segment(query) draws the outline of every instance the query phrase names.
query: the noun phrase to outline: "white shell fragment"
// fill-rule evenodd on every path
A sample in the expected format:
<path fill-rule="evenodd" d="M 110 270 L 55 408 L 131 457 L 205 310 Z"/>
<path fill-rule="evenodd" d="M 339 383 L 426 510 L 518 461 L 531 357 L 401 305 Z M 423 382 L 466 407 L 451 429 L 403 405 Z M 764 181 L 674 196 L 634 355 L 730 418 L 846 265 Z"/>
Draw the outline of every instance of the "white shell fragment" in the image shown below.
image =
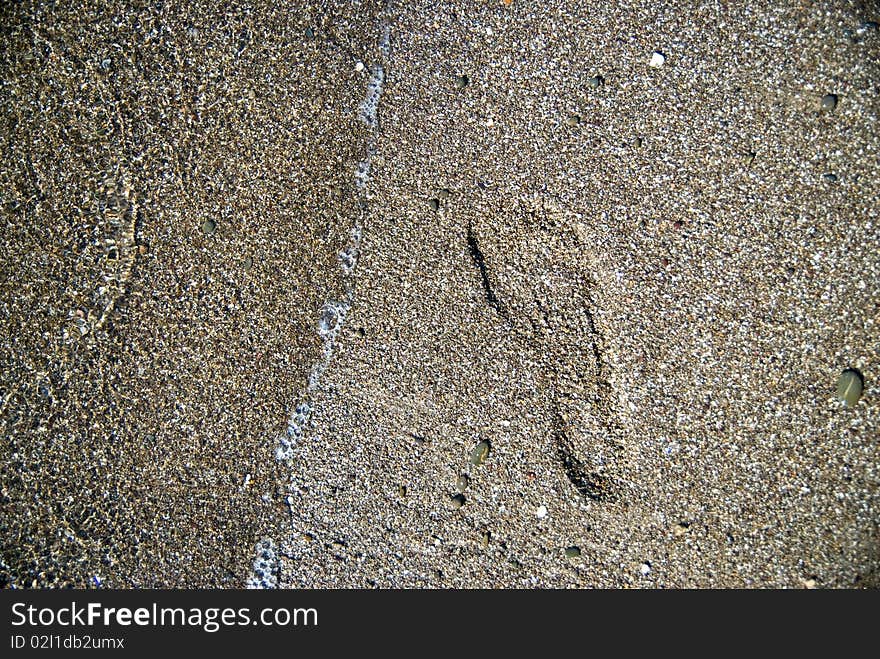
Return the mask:
<path fill-rule="evenodd" d="M 664 65 L 666 58 L 663 54 L 658 51 L 655 51 L 650 59 L 649 66 L 653 68 L 658 68 Z"/>

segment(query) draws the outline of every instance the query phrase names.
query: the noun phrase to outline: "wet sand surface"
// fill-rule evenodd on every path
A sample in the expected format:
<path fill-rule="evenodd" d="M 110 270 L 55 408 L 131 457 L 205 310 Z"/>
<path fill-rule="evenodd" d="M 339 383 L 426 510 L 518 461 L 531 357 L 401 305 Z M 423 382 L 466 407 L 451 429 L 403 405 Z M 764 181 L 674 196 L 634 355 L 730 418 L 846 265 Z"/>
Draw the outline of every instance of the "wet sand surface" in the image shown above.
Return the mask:
<path fill-rule="evenodd" d="M 875 387 L 880 361 L 880 231 L 878 227 L 880 16 L 853 2 L 805 8 L 781 2 L 762 12 L 706 3 L 499 2 L 403 2 L 254 3 L 221 9 L 209 3 L 86 3 L 72 11 L 25 2 L 2 10 L 2 250 L 2 498 L 0 576 L 5 586 L 338 587 L 876 587 L 880 578 L 880 432 Z M 838 377 L 848 367 L 860 371 L 865 391 L 852 407 L 836 399 Z"/>

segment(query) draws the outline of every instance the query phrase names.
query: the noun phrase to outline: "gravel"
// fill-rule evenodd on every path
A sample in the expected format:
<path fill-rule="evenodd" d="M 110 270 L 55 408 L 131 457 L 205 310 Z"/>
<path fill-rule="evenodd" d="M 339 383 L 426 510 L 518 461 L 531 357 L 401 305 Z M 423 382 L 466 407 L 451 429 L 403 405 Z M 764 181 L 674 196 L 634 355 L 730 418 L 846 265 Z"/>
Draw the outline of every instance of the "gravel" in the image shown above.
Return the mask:
<path fill-rule="evenodd" d="M 624 5 L 563 2 L 417 2 L 264 3 L 222 12 L 203 2 L 133 8 L 118 2 L 51 8 L 7 3 L 0 12 L 6 46 L 0 55 L 4 160 L 0 173 L 2 308 L 2 507 L 0 579 L 5 586 L 149 587 L 880 587 L 876 526 L 880 513 L 880 418 L 874 385 L 880 371 L 877 80 L 880 50 L 875 11 L 854 7 L 677 6 L 645 0 Z M 845 406 L 837 396 L 838 379 L 848 368 L 860 374 L 861 396 Z M 450 487 L 467 470 L 467 504 L 451 510 Z M 589 85 L 598 70 L 607 78 L 598 94 Z M 334 309 L 333 328 L 319 326 L 327 309 Z M 577 541 L 578 561 L 559 559 Z"/>

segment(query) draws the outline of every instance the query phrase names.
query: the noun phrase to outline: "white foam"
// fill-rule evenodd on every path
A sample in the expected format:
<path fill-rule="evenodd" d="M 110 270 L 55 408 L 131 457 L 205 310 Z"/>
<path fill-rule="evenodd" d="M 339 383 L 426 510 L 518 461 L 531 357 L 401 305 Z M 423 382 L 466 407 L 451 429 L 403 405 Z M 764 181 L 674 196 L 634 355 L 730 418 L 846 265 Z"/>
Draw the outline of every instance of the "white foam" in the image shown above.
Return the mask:
<path fill-rule="evenodd" d="M 360 106 L 360 119 L 370 128 L 377 126 L 379 101 L 383 90 L 383 86 L 385 78 L 384 69 L 379 63 L 372 67 L 372 72 L 367 84 L 366 97 Z"/>
<path fill-rule="evenodd" d="M 280 562 L 274 542 L 271 538 L 265 538 L 256 545 L 255 552 L 255 558 L 253 562 L 253 576 L 249 578 L 246 584 L 247 589 L 275 589 L 278 585 L 278 577 L 280 569 Z"/>
<path fill-rule="evenodd" d="M 360 224 L 355 224 L 350 231 L 350 241 L 337 255 L 345 276 L 346 297 L 344 301 L 329 300 L 322 306 L 316 328 L 323 345 L 321 359 L 311 368 L 306 393 L 308 399 L 316 391 L 332 357 L 335 343 L 351 305 L 353 292 L 352 278 L 360 253 L 362 229 Z M 367 142 L 364 158 L 357 165 L 354 174 L 356 186 L 362 195 L 360 207 L 365 208 L 365 189 L 369 180 L 372 158 L 375 151 L 375 136 L 378 126 L 378 107 L 385 79 L 385 71 L 380 63 L 372 67 L 367 84 L 365 97 L 359 108 L 359 119 L 369 127 L 371 135 Z M 314 407 L 304 399 L 296 407 L 288 422 L 286 431 L 278 437 L 275 453 L 276 460 L 284 462 L 293 459 L 296 446 L 306 434 Z M 280 563 L 274 542 L 266 537 L 257 545 L 253 568 L 253 575 L 247 582 L 247 588 L 277 588 Z M 381 55 L 386 58 L 390 55 L 390 29 L 384 25 L 378 47 Z M 290 505 L 290 497 L 285 500 Z"/>
<path fill-rule="evenodd" d="M 343 272 L 347 275 L 352 275 L 360 253 L 361 229 L 358 225 L 351 229 L 350 234 L 351 238 L 350 242 L 343 250 L 338 253 L 338 258 L 343 268 Z"/>

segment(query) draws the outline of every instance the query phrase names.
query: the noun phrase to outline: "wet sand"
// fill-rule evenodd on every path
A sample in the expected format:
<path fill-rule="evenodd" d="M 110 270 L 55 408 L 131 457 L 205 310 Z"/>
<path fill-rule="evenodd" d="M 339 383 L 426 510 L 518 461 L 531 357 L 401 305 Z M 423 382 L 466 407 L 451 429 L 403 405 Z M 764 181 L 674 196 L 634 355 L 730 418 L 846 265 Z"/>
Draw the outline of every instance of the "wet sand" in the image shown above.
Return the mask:
<path fill-rule="evenodd" d="M 878 71 L 880 31 L 859 5 L 741 11 L 708 3 L 599 6 L 515 2 L 262 4 L 223 12 L 211 6 L 80 8 L 65 15 L 28 4 L 4 9 L 2 211 L 3 216 L 2 577 L 5 586 L 338 587 L 872 587 L 878 586 L 878 287 Z M 848 367 L 861 371 L 865 392 L 852 408 L 835 399 L 838 375 Z M 472 457 L 479 442 L 490 445 L 482 464 Z"/>

